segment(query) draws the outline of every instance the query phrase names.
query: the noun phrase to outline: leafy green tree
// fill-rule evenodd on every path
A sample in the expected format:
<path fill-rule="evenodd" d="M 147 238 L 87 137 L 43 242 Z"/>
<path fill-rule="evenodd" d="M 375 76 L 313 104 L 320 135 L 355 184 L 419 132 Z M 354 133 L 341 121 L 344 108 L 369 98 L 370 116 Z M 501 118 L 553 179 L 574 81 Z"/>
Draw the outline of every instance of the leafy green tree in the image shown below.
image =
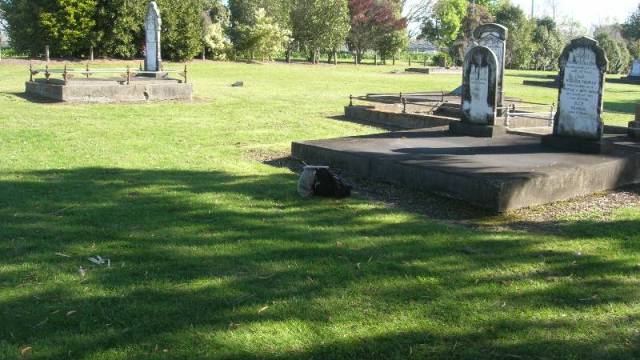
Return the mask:
<path fill-rule="evenodd" d="M 219 0 L 214 0 L 206 4 L 204 19 L 203 40 L 206 46 L 210 51 L 212 58 L 222 60 L 226 58 L 227 54 L 232 48 L 232 44 L 227 35 L 230 20 L 229 11 Z"/>
<path fill-rule="evenodd" d="M 301 49 L 306 50 L 311 61 L 317 62 L 321 51 L 328 52 L 332 57 L 340 46 L 344 45 L 346 37 L 350 29 L 348 4 L 346 0 L 298 0 L 291 16 L 293 35 L 294 39 Z"/>
<path fill-rule="evenodd" d="M 536 25 L 534 20 L 529 20 L 520 7 L 516 6 L 506 0 L 495 13 L 495 21 L 507 27 L 509 31 L 509 35 L 507 39 L 505 59 L 507 68 L 527 69 L 533 66 L 532 61 L 533 55 L 536 50 L 536 46 L 533 40 L 533 35 Z"/>
<path fill-rule="evenodd" d="M 261 8 L 255 11 L 255 17 L 253 21 L 253 25 L 239 25 L 237 29 L 238 33 L 238 39 L 240 40 L 244 50 L 251 58 L 257 57 L 264 60 L 268 58 L 270 59 L 277 54 L 285 49 L 287 45 L 291 40 L 291 32 L 287 29 L 282 29 L 278 23 L 272 18 L 267 16 L 265 10 Z"/>
<path fill-rule="evenodd" d="M 97 29 L 103 33 L 102 40 L 96 44 L 98 53 L 102 55 L 107 56 L 129 59 L 141 55 L 144 43 L 144 33 L 143 24 L 146 8 L 146 0 L 98 0 L 96 16 L 97 25 Z"/>
<path fill-rule="evenodd" d="M 633 12 L 623 25 L 623 34 L 626 39 L 633 40 L 640 40 L 640 3 L 638 7 L 634 13 Z"/>
<path fill-rule="evenodd" d="M 95 12 L 97 4 L 95 0 L 0 0 L 0 8 L 4 12 L 9 35 L 13 45 L 16 50 L 35 56 L 43 52 L 45 45 L 50 45 L 51 56 L 77 56 L 86 54 L 88 49 L 99 40 L 99 34 L 96 30 Z"/>
<path fill-rule="evenodd" d="M 391 58 L 395 59 L 398 54 L 407 48 L 409 41 L 408 35 L 406 29 L 403 29 L 390 32 L 385 34 L 380 38 L 378 42 L 377 49 L 382 59 L 383 63 L 387 64 L 386 63 L 386 59 Z"/>
<path fill-rule="evenodd" d="M 538 70 L 550 70 L 557 69 L 557 60 L 561 53 L 563 45 L 560 34 L 557 29 L 557 25 L 553 19 L 546 17 L 537 21 L 537 26 L 533 32 L 533 36 L 532 39 L 536 46 L 533 55 L 534 67 Z"/>
<path fill-rule="evenodd" d="M 609 61 L 608 73 L 615 74 L 628 72 L 631 61 L 631 56 L 625 42 L 621 39 L 617 39 L 608 32 L 606 31 L 600 31 L 596 30 L 595 38 L 599 43 L 606 55 Z"/>
<path fill-rule="evenodd" d="M 428 40 L 442 47 L 450 47 L 458 38 L 463 28 L 463 22 L 467 13 L 468 4 L 468 0 L 439 0 L 434 6 L 431 15 L 424 19 L 422 26 L 422 36 Z"/>
<path fill-rule="evenodd" d="M 239 28 L 245 26 L 251 26 L 255 24 L 255 14 L 259 9 L 263 9 L 266 15 L 274 20 L 278 24 L 281 29 L 291 29 L 291 13 L 294 6 L 295 0 L 228 0 L 228 6 L 230 13 L 230 34 L 232 42 L 237 46 L 240 45 L 238 50 L 245 51 L 243 47 L 243 41 L 240 37 L 247 34 L 239 34 Z"/>

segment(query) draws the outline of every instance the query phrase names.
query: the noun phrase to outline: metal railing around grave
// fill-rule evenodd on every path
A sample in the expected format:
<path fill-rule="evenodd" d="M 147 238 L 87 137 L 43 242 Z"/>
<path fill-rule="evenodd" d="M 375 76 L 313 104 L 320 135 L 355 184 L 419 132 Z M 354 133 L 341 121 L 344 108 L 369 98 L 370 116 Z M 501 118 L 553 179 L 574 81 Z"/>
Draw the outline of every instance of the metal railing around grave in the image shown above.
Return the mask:
<path fill-rule="evenodd" d="M 512 119 L 516 118 L 537 120 L 541 120 L 546 123 L 548 127 L 553 127 L 555 119 L 556 109 L 555 103 L 551 104 L 547 104 L 531 102 L 520 101 L 509 104 L 506 108 L 508 110 L 504 112 L 505 122 L 505 126 L 509 127 Z"/>
<path fill-rule="evenodd" d="M 115 68 L 91 69 L 88 63 L 85 69 L 81 70 L 68 68 L 66 64 L 63 69 L 50 69 L 48 63 L 44 69 L 34 69 L 31 63 L 29 69 L 29 74 L 30 82 L 34 82 L 34 77 L 40 74 L 44 75 L 47 82 L 55 75 L 62 75 L 65 86 L 70 79 L 77 75 L 83 76 L 87 79 L 93 76 L 98 77 L 110 74 L 119 74 L 121 78 L 123 78 L 122 82 L 128 85 L 131 83 L 133 77 L 141 75 L 151 75 L 156 74 L 159 72 L 148 71 L 144 71 L 141 65 L 139 69 L 132 69 L 129 65 L 125 68 Z M 162 69 L 160 72 L 165 73 L 174 73 L 184 78 L 184 83 L 188 83 L 188 68 L 186 64 L 183 71 Z"/>
<path fill-rule="evenodd" d="M 407 113 L 407 106 L 412 105 L 418 107 L 424 107 L 427 114 L 432 114 L 446 104 L 455 104 L 450 100 L 455 96 L 459 102 L 459 95 L 442 91 L 440 92 L 431 92 L 411 93 L 405 94 L 401 93 L 396 94 L 369 94 L 359 97 L 349 96 L 349 105 L 353 106 L 354 99 L 367 102 L 375 102 L 389 104 L 402 104 L 402 113 Z M 512 119 L 517 118 L 523 119 L 541 120 L 545 122 L 547 126 L 552 127 L 554 123 L 555 113 L 556 109 L 555 104 L 548 104 L 524 101 L 520 100 L 510 100 L 506 106 L 501 107 L 497 107 L 497 111 L 504 116 L 505 126 L 509 126 Z"/>

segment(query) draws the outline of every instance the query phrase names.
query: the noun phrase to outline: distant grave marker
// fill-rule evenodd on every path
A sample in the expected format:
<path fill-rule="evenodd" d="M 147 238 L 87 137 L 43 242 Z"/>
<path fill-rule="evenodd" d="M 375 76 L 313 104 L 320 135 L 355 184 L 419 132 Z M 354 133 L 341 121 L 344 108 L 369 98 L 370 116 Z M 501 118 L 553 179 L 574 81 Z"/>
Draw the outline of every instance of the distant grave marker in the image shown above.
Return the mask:
<path fill-rule="evenodd" d="M 497 59 L 497 99 L 498 113 L 500 114 L 502 111 L 504 96 L 504 79 L 505 65 L 506 43 L 508 35 L 508 29 L 501 25 L 492 23 L 479 26 L 474 32 L 474 36 L 480 46 L 484 46 L 492 50 Z"/>
<path fill-rule="evenodd" d="M 640 78 L 640 59 L 635 59 L 632 64 L 631 69 L 629 76 L 631 78 Z"/>
<path fill-rule="evenodd" d="M 150 1 L 147 7 L 147 12 L 144 23 L 145 31 L 145 71 L 152 71 L 157 72 L 161 70 L 161 32 L 162 22 L 159 9 L 157 3 L 154 1 Z"/>

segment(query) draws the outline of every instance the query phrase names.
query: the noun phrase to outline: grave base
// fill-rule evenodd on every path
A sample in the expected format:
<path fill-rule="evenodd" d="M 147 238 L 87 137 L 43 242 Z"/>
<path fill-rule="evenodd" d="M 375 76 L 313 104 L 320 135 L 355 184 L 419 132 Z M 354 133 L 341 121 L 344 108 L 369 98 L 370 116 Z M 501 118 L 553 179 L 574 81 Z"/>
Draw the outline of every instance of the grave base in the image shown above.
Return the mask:
<path fill-rule="evenodd" d="M 540 145 L 539 138 L 510 135 L 498 138 L 481 138 L 450 136 L 444 131 L 405 131 L 399 132 L 324 140 L 292 143 L 292 156 L 309 164 L 329 166 L 344 170 L 348 175 L 369 180 L 388 182 L 414 189 L 447 195 L 490 210 L 500 212 L 574 198 L 612 189 L 626 185 L 640 183 L 640 146 L 628 146 L 622 151 L 606 155 L 593 155 L 568 152 Z M 620 145 L 613 140 L 615 147 Z"/>
<path fill-rule="evenodd" d="M 608 142 L 594 140 L 578 139 L 580 138 L 563 137 L 552 135 L 542 137 L 542 145 L 552 148 L 565 151 L 589 154 L 597 154 L 606 153 L 610 148 Z"/>
<path fill-rule="evenodd" d="M 48 81 L 41 79 L 25 83 L 26 93 L 30 97 L 41 98 L 58 102 L 98 103 L 134 102 L 177 100 L 192 100 L 193 86 L 174 79 L 158 79 L 151 77 L 133 77 L 128 85 L 125 78 L 99 79 L 73 79 L 66 82 L 58 79 L 52 79 Z"/>
<path fill-rule="evenodd" d="M 455 135 L 465 136 L 480 137 L 499 137 L 507 135 L 507 128 L 503 126 L 495 125 L 482 125 L 464 122 L 455 122 L 450 124 L 450 132 Z"/>

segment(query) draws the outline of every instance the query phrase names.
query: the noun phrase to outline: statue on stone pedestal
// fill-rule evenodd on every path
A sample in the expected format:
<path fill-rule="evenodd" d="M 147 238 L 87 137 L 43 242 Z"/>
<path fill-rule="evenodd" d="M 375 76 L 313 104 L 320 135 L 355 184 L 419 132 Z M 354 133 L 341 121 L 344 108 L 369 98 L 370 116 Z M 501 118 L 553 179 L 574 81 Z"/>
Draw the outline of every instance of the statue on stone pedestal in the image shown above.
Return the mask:
<path fill-rule="evenodd" d="M 159 9 L 157 3 L 154 1 L 150 1 L 148 5 L 144 24 L 145 30 L 145 71 L 151 71 L 156 72 L 161 71 L 161 30 L 162 22 Z"/>

